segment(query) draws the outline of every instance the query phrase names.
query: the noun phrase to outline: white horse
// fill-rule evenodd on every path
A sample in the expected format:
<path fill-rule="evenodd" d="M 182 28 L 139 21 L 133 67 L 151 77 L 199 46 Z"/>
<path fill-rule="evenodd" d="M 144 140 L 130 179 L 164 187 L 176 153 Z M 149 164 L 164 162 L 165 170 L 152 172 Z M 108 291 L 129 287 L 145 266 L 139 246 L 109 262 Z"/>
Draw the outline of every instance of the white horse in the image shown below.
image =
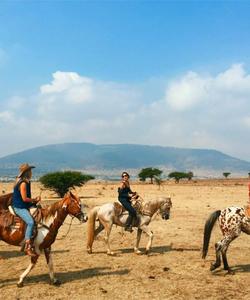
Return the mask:
<path fill-rule="evenodd" d="M 110 246 L 109 239 L 113 223 L 124 228 L 125 226 L 128 215 L 127 211 L 122 212 L 121 207 L 119 203 L 115 202 L 116 203 L 108 203 L 101 206 L 97 206 L 91 209 L 88 215 L 87 234 L 87 251 L 90 255 L 92 252 L 92 247 L 94 240 L 99 233 L 105 228 L 105 239 L 107 247 L 107 254 L 111 255 L 115 254 L 111 251 Z M 149 238 L 146 248 L 146 254 L 148 253 L 152 245 L 153 233 L 148 226 L 151 221 L 153 216 L 156 212 L 160 213 L 163 219 L 167 220 L 170 216 L 170 209 L 172 206 L 171 197 L 162 197 L 155 200 L 148 201 L 141 205 L 140 214 L 138 214 L 137 219 L 133 224 L 133 226 L 138 228 L 137 233 L 136 247 L 134 247 L 134 251 L 137 255 L 142 253 L 139 249 L 139 244 L 142 232 L 146 233 Z M 95 222 L 97 220 L 99 221 L 99 225 L 95 230 Z M 120 208 L 120 213 L 116 211 Z"/>

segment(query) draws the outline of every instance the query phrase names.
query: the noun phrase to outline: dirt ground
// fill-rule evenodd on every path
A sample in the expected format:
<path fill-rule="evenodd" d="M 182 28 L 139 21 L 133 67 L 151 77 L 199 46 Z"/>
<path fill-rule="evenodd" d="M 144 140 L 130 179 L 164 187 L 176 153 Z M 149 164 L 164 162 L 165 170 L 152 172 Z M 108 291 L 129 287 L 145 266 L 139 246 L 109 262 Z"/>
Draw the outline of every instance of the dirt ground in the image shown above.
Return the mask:
<path fill-rule="evenodd" d="M 201 252 L 204 222 L 212 211 L 232 205 L 244 205 L 248 199 L 247 179 L 229 179 L 227 180 L 203 180 L 179 183 L 167 182 L 159 188 L 150 184 L 131 183 L 131 187 L 147 200 L 163 195 L 171 195 L 173 204 L 170 220 L 164 221 L 157 215 L 150 225 L 154 234 L 153 246 L 150 255 L 137 255 L 133 253 L 133 247 L 135 243 L 136 231 L 132 233 L 125 233 L 119 228 L 114 226 L 111 235 L 111 246 L 116 256 L 107 256 L 103 232 L 95 242 L 93 248 L 93 255 L 86 254 L 86 224 L 81 224 L 75 219 L 67 236 L 63 238 L 69 229 L 70 218 L 67 218 L 59 233 L 58 238 L 53 246 L 54 267 L 58 278 L 62 283 L 60 287 L 49 286 L 49 278 L 44 257 L 40 257 L 37 265 L 27 278 L 23 288 L 17 288 L 16 284 L 19 276 L 29 264 L 29 258 L 20 253 L 19 248 L 0 242 L 0 299 L 140 299 L 249 299 L 250 285 L 250 238 L 244 233 L 231 244 L 228 253 L 229 264 L 235 269 L 236 275 L 228 275 L 222 268 L 212 274 L 209 270 L 210 264 L 215 259 L 214 243 L 221 236 L 217 225 L 213 232 L 208 255 L 206 261 L 201 260 Z M 89 183 L 76 191 L 86 206 L 86 211 L 98 204 L 116 201 L 118 183 L 104 182 L 98 183 Z M 42 191 L 42 197 L 45 204 L 58 200 L 52 192 Z M 0 183 L 0 193 L 11 191 L 13 185 Z M 38 195 L 40 188 L 39 183 L 33 183 L 33 196 Z M 143 250 L 148 238 L 143 234 L 140 246 Z"/>

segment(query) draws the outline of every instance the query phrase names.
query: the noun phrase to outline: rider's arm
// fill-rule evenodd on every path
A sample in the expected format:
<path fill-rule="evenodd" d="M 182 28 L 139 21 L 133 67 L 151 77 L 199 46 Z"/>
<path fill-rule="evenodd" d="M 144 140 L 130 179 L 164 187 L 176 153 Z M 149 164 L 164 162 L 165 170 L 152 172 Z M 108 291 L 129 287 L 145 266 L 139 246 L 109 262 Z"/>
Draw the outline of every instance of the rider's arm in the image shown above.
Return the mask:
<path fill-rule="evenodd" d="M 35 203 L 39 202 L 40 201 L 40 197 L 37 197 L 34 199 L 27 197 L 26 184 L 27 183 L 23 182 L 20 185 L 20 191 L 22 199 L 24 202 Z"/>

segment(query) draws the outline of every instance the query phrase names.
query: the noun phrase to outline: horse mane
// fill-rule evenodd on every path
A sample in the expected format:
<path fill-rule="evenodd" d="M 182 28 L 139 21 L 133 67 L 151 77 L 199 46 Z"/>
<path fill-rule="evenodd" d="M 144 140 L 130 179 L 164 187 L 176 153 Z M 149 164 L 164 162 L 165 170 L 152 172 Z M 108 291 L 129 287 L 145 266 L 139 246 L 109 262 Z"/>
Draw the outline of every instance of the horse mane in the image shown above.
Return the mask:
<path fill-rule="evenodd" d="M 48 205 L 46 206 L 41 209 L 42 217 L 45 218 L 45 219 L 51 217 L 49 216 L 54 216 L 58 210 L 59 210 L 61 206 L 62 208 L 62 204 L 64 200 L 65 199 L 60 200 L 50 205 Z"/>

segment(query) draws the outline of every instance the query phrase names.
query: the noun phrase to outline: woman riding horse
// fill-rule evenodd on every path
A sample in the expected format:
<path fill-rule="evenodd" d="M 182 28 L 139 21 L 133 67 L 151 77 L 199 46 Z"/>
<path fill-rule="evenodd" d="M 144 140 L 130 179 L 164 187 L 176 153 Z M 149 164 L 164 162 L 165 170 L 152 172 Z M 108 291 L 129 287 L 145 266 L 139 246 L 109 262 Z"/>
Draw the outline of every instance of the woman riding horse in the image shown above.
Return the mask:
<path fill-rule="evenodd" d="M 129 215 L 127 219 L 125 227 L 125 231 L 133 232 L 132 227 L 133 221 L 136 220 L 137 216 L 135 209 L 132 207 L 131 202 L 131 197 L 136 195 L 136 192 L 132 192 L 129 181 L 130 176 L 129 175 L 127 172 L 123 172 L 121 176 L 122 178 L 121 184 L 119 188 L 118 189 L 118 199 L 126 210 L 129 212 Z"/>
<path fill-rule="evenodd" d="M 31 198 L 31 181 L 32 173 L 31 169 L 35 167 L 25 163 L 20 165 L 19 169 L 20 173 L 17 177 L 14 187 L 13 196 L 13 208 L 15 212 L 27 225 L 25 233 L 25 248 L 24 250 L 27 255 L 34 257 L 37 255 L 32 244 L 31 239 L 33 232 L 34 225 L 34 221 L 29 211 L 29 208 L 36 205 L 36 203 L 41 200 L 40 196 L 35 198 Z"/>

